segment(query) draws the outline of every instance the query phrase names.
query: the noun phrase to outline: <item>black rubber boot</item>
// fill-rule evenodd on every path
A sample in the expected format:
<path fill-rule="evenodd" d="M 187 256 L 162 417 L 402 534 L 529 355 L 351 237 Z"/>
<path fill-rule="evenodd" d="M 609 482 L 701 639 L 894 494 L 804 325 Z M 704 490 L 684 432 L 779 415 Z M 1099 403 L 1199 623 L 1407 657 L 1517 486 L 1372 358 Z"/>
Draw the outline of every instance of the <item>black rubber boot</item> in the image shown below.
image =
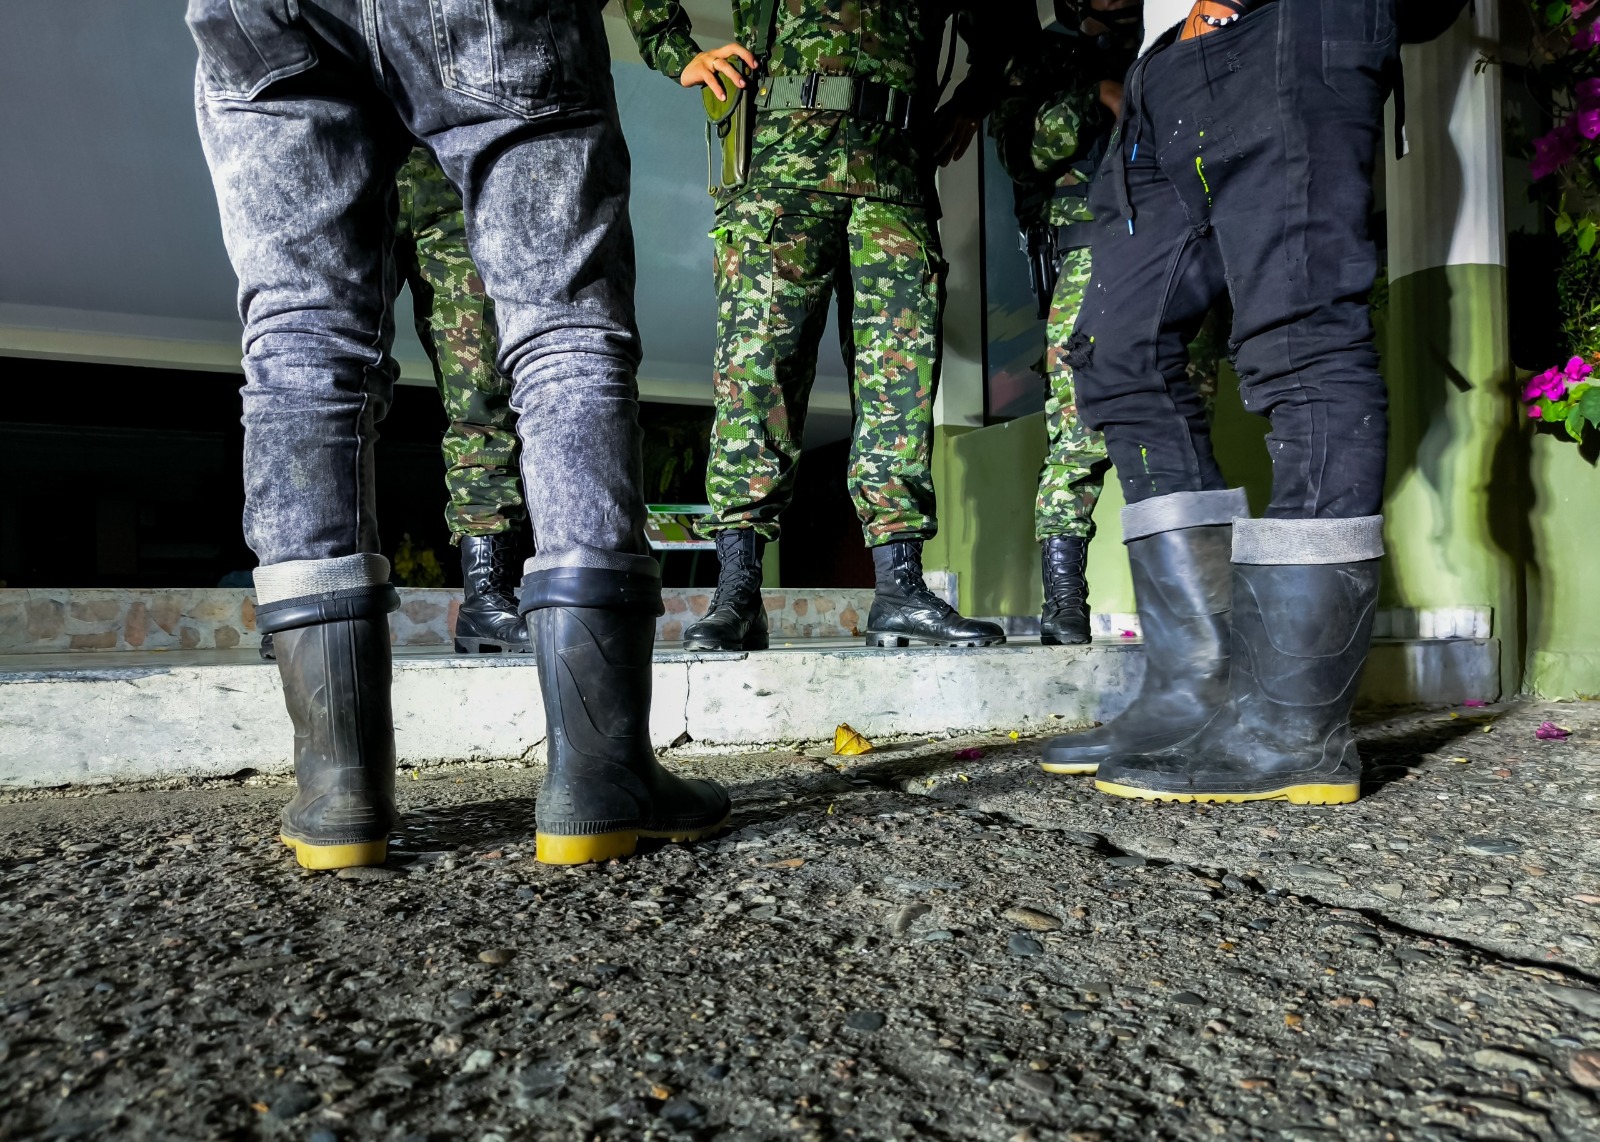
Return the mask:
<path fill-rule="evenodd" d="M 720 565 L 718 584 L 706 615 L 688 628 L 684 635 L 684 649 L 697 651 L 718 650 L 763 650 L 769 647 L 768 621 L 761 593 L 763 541 L 752 528 L 723 529 L 715 534 Z"/>
<path fill-rule="evenodd" d="M 655 616 L 661 611 L 659 579 L 617 571 L 565 569 L 530 575 L 524 580 L 522 601 L 533 637 L 547 720 L 548 772 L 536 804 L 536 858 L 543 863 L 566 865 L 603 861 L 633 854 L 641 836 L 683 841 L 700 839 L 723 828 L 732 810 L 728 794 L 714 781 L 681 779 L 666 770 L 654 756 L 649 730 Z M 608 608 L 539 604 L 584 599 L 605 600 Z"/>
<path fill-rule="evenodd" d="M 399 820 L 394 800 L 395 752 L 390 693 L 391 677 L 390 637 L 387 616 L 381 615 L 322 622 L 274 632 L 274 644 L 286 705 L 295 729 L 294 766 L 298 793 L 282 813 L 280 835 L 306 869 L 327 869 L 380 864 L 386 859 L 387 837 Z"/>
<path fill-rule="evenodd" d="M 532 649 L 526 626 L 517 608 L 516 587 L 522 575 L 515 534 L 507 532 L 491 535 L 462 537 L 460 543 L 464 590 L 464 599 L 457 616 L 454 638 L 457 653 L 529 653 Z"/>
<path fill-rule="evenodd" d="M 1352 563 L 1260 565 L 1235 563 L 1229 701 L 1199 732 L 1180 745 L 1161 752 L 1112 760 L 1101 767 L 1095 787 L 1116 796 L 1172 801 L 1230 802 L 1284 800 L 1300 804 L 1343 804 L 1359 799 L 1361 766 L 1348 719 L 1369 649 L 1379 578 L 1377 558 Z"/>
<path fill-rule="evenodd" d="M 1055 737 L 1044 748 L 1042 766 L 1047 772 L 1074 775 L 1092 774 L 1113 757 L 1161 750 L 1179 743 L 1204 725 L 1227 699 L 1232 578 L 1232 526 L 1224 523 L 1162 532 L 1126 543 L 1144 642 L 1145 672 L 1139 692 L 1122 714 L 1096 729 Z"/>
<path fill-rule="evenodd" d="M 872 647 L 904 647 L 914 640 L 942 646 L 985 646 L 1002 644 L 1007 640 L 1002 628 L 993 623 L 965 618 L 925 586 L 921 561 L 923 544 L 920 539 L 888 543 L 871 549 L 876 574 L 875 595 L 869 614 L 865 643 Z"/>
<path fill-rule="evenodd" d="M 1086 568 L 1089 539 L 1077 537 L 1049 537 L 1041 542 L 1041 564 L 1044 599 L 1041 621 L 1041 644 L 1046 645 L 1077 645 L 1090 643 L 1091 637 Z"/>

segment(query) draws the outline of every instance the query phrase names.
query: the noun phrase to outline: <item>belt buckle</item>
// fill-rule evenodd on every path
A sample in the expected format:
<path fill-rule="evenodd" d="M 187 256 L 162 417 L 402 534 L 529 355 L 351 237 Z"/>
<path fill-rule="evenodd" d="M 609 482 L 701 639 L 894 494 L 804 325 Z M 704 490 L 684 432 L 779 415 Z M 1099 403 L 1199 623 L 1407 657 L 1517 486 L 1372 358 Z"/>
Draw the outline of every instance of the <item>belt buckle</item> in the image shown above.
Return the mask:
<path fill-rule="evenodd" d="M 821 73 L 809 73 L 803 78 L 801 88 L 801 101 L 804 108 L 808 110 L 815 109 L 820 85 Z"/>

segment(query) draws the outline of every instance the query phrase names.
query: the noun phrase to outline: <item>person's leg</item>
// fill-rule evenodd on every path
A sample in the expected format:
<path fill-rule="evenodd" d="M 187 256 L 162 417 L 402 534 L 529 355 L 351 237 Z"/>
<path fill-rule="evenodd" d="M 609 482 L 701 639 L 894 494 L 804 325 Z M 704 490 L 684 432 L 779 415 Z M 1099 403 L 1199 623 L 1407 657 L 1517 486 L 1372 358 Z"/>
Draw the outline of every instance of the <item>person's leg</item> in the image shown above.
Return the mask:
<path fill-rule="evenodd" d="M 1186 348 L 1215 299 L 1227 289 L 1220 257 L 1203 224 L 1194 218 L 1145 146 L 1136 160 L 1112 150 L 1090 193 L 1096 216 L 1090 281 L 1063 360 L 1075 377 L 1078 413 L 1087 427 L 1102 431 L 1128 503 L 1178 492 L 1224 489 L 1225 483 L 1213 457 L 1204 403 L 1188 380 Z M 1125 164 L 1127 192 L 1135 214 L 1131 232 L 1117 201 L 1119 182 L 1111 167 Z"/>
<path fill-rule="evenodd" d="M 1089 424 L 1103 428 L 1128 501 L 1122 520 L 1144 642 L 1145 674 L 1139 694 L 1123 713 L 1094 730 L 1061 736 L 1046 744 L 1042 764 L 1047 773 L 1092 774 L 1114 758 L 1170 747 L 1197 732 L 1228 697 L 1231 521 L 1248 512 L 1242 491 L 1226 489 L 1211 454 L 1205 404 L 1188 380 L 1186 347 L 1224 283 L 1215 249 L 1145 150 L 1138 162 L 1129 161 L 1127 185 L 1136 224 L 1131 235 L 1115 196 L 1120 180 L 1103 168 L 1091 194 L 1098 208 L 1091 282 L 1067 360 L 1075 368 L 1080 412 Z M 1122 161 L 1115 150 L 1107 162 Z"/>
<path fill-rule="evenodd" d="M 550 0 L 535 10 L 495 6 L 460 20 L 412 0 L 380 0 L 378 38 L 412 133 L 426 142 L 464 199 L 471 253 L 494 305 L 501 338 L 500 371 L 513 378 L 527 499 L 538 546 L 520 590 L 539 666 L 550 746 L 547 776 L 536 805 L 538 858 L 555 864 L 597 861 L 631 853 L 643 835 L 692 840 L 721 828 L 730 813 L 730 799 L 716 783 L 684 781 L 667 771 L 653 755 L 649 722 L 655 617 L 662 612 L 659 569 L 645 538 L 636 374 L 639 348 L 633 308 L 634 258 L 628 216 L 629 158 L 618 120 L 601 11 L 590 0 Z"/>
<path fill-rule="evenodd" d="M 1241 65 L 1218 75 L 1202 54 L 1181 44 L 1147 95 L 1159 133 L 1168 142 L 1162 160 L 1175 180 L 1191 176 L 1190 198 L 1208 200 L 1235 303 L 1234 337 L 1245 407 L 1270 416 L 1274 492 L 1268 520 L 1240 520 L 1233 532 L 1233 600 L 1229 701 L 1193 737 L 1165 752 L 1120 758 L 1100 769 L 1099 788 L 1125 797 L 1243 801 L 1270 798 L 1313 803 L 1353 802 L 1360 795 L 1360 763 L 1348 721 L 1369 644 L 1382 550 L 1385 396 L 1377 370 L 1366 306 L 1376 265 L 1366 226 L 1387 75 L 1395 50 L 1392 0 L 1322 0 L 1320 4 L 1273 4 L 1198 42 L 1227 53 Z M 1167 121 L 1205 124 L 1205 135 L 1159 131 L 1162 107 Z"/>
<path fill-rule="evenodd" d="M 328 868 L 382 862 L 395 818 L 388 615 L 398 604 L 379 545 L 373 495 L 372 445 L 391 390 L 393 179 L 405 148 L 392 115 L 336 47 L 256 13 L 248 30 L 226 5 L 191 5 L 190 23 L 202 48 L 196 98 L 200 137 L 216 190 L 225 242 L 240 283 L 240 311 L 244 324 L 245 534 L 261 565 L 255 571 L 257 629 L 272 637 L 288 710 L 294 724 L 297 795 L 285 810 L 280 833 L 306 867 Z"/>
<path fill-rule="evenodd" d="M 714 381 L 716 411 L 712 429 L 706 484 L 720 564 L 718 585 L 706 615 L 684 633 L 687 649 L 766 649 L 769 637 L 761 590 L 763 544 L 777 538 L 780 514 L 791 503 L 802 446 L 805 420 L 835 267 L 844 257 L 844 218 L 849 202 L 837 195 L 755 194 L 725 207 L 713 232 L 718 320 Z"/>
<path fill-rule="evenodd" d="M 412 206 L 410 235 L 415 251 L 416 275 L 427 291 L 419 296 L 416 279 L 412 281 L 419 335 L 430 358 L 448 421 L 442 444 L 449 501 L 446 517 L 454 542 L 468 536 L 515 534 L 527 519 L 519 472 L 519 443 L 510 403 L 511 383 L 495 368 L 499 342 L 494 309 L 468 250 L 464 212 L 458 194 L 428 153 L 419 147 L 401 170 L 400 180 Z"/>
<path fill-rule="evenodd" d="M 519 475 L 516 419 L 510 407 L 510 383 L 494 366 L 499 349 L 494 310 L 469 253 L 461 198 L 426 149 L 416 148 L 399 174 L 403 222 L 396 243 L 408 246 L 411 287 L 418 333 L 431 361 L 448 424 L 441 442 L 449 504 L 445 515 L 454 542 L 460 545 L 464 592 L 453 635 L 456 651 L 463 653 L 531 651 L 526 626 L 517 610 L 518 548 L 526 514 Z"/>
<path fill-rule="evenodd" d="M 1386 466 L 1387 401 L 1370 322 L 1369 297 L 1379 264 L 1370 232 L 1375 158 L 1382 143 L 1388 68 L 1395 51 L 1393 0 L 1321 0 L 1321 4 L 1278 4 L 1211 38 L 1236 37 L 1232 50 L 1281 59 L 1279 75 L 1255 83 L 1203 82 L 1195 68 L 1185 89 L 1210 95 L 1209 117 L 1231 154 L 1207 164 L 1214 200 L 1210 213 L 1231 285 L 1235 311 L 1233 331 L 1242 400 L 1248 410 L 1270 418 L 1274 484 L 1267 516 L 1275 518 L 1347 518 L 1379 514 Z M 1193 156 L 1178 154 L 1170 162 L 1193 173 Z"/>
<path fill-rule="evenodd" d="M 1048 441 L 1046 457 L 1041 466 L 1035 509 L 1036 540 L 1040 543 L 1044 601 L 1041 617 L 1041 641 L 1046 645 L 1072 645 L 1090 642 L 1090 618 L 1085 570 L 1088 546 L 1094 534 L 1093 514 L 1110 467 L 1104 435 L 1085 426 L 1078 412 L 1073 370 L 1066 363 L 1067 348 L 1091 274 L 1091 251 L 1086 247 L 1064 252 L 1047 320 L 1045 417 Z"/>
<path fill-rule="evenodd" d="M 1005 642 L 999 625 L 964 618 L 925 586 L 921 565 L 922 544 L 938 531 L 932 475 L 933 407 L 940 362 L 946 266 L 932 221 L 923 207 L 854 198 L 849 218 L 851 377 L 857 415 L 846 481 L 876 567 L 876 592 L 867 625 L 867 645 L 898 646 L 912 639 L 943 645 L 990 645 Z"/>

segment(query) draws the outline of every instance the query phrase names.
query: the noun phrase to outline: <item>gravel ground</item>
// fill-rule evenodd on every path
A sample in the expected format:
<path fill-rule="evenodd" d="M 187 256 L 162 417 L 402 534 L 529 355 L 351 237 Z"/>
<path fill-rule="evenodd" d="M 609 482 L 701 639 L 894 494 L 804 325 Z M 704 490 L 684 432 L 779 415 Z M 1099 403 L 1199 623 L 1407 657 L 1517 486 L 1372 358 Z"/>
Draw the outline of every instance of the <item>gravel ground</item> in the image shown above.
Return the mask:
<path fill-rule="evenodd" d="M 1351 808 L 1161 806 L 1119 801 L 1034 769 L 1039 743 L 996 736 L 894 745 L 854 759 L 829 758 L 822 747 L 674 759 L 681 768 L 735 785 L 735 830 L 716 842 L 658 849 L 619 865 L 560 871 L 530 859 L 537 771 L 452 766 L 402 781 L 408 830 L 386 869 L 302 873 L 274 835 L 284 784 L 257 779 L 177 788 L 14 795 L 0 811 L 0 1138 L 420 1140 L 793 1138 L 800 1139 L 1597 1139 L 1600 1123 L 1600 705 L 1523 705 L 1391 717 L 1365 727 L 1368 796 Z M 1565 742 L 1535 738 L 1547 719 L 1573 731 Z"/>

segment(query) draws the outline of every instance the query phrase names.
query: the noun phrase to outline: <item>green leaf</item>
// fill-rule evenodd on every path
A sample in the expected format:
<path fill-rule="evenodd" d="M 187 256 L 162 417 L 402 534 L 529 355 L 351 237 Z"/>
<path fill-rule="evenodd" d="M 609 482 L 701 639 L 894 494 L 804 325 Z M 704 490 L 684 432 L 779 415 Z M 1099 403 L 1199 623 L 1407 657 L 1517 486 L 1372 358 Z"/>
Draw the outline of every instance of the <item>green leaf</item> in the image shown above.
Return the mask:
<path fill-rule="evenodd" d="M 1594 248 L 1597 236 L 1597 226 L 1592 220 L 1586 219 L 1578 226 L 1577 239 L 1579 249 L 1586 254 Z"/>
<path fill-rule="evenodd" d="M 1579 402 L 1588 391 L 1594 387 L 1592 383 L 1584 382 L 1569 388 L 1567 394 L 1566 398 L 1568 402 Z"/>
<path fill-rule="evenodd" d="M 1574 442 L 1582 443 L 1584 419 L 1577 409 L 1573 408 L 1565 418 L 1564 425 L 1566 433 Z"/>
<path fill-rule="evenodd" d="M 1570 13 L 1570 5 L 1562 0 L 1555 0 L 1555 2 L 1546 5 L 1543 12 L 1547 24 L 1552 27 L 1557 27 L 1567 19 Z"/>
<path fill-rule="evenodd" d="M 1591 424 L 1600 429 L 1600 387 L 1591 386 L 1580 400 L 1576 402 L 1576 409 L 1582 417 Z"/>
<path fill-rule="evenodd" d="M 1557 215 L 1554 224 L 1555 233 L 1559 236 L 1564 235 L 1573 229 L 1573 221 L 1570 215 L 1564 211 Z"/>

